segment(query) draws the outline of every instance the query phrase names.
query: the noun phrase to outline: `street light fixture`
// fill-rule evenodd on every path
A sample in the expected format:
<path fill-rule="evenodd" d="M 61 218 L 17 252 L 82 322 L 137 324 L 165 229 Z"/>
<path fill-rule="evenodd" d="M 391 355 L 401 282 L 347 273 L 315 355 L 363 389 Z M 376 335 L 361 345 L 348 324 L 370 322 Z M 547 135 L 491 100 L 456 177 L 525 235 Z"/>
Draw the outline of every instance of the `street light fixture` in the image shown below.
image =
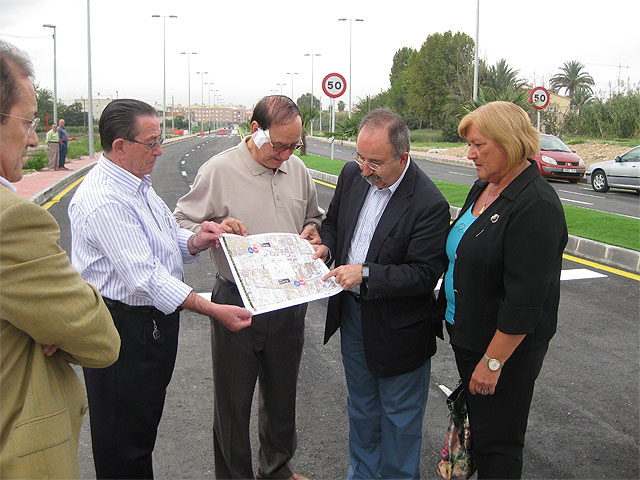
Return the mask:
<path fill-rule="evenodd" d="M 311 95 L 309 111 L 309 116 L 311 117 L 314 96 L 313 95 L 313 80 L 314 72 L 313 74 L 314 68 L 314 56 L 321 56 L 321 54 L 317 53 L 307 53 L 303 55 L 311 57 Z M 311 134 L 313 137 L 313 132 L 312 121 L 310 117 L 311 127 Z"/>
<path fill-rule="evenodd" d="M 208 75 L 208 72 L 196 72 L 196 75 L 201 75 L 201 104 L 204 108 L 203 92 L 203 88 L 204 84 L 203 78 L 205 74 Z"/>
<path fill-rule="evenodd" d="M 58 121 L 57 114 L 57 65 L 56 42 L 56 25 L 50 24 L 43 24 L 43 27 L 50 28 L 54 29 L 53 30 L 54 59 L 54 95 L 53 108 L 54 122 L 56 125 Z"/>
<path fill-rule="evenodd" d="M 355 18 L 356 19 L 348 18 L 341 18 L 337 21 L 349 21 L 349 34 L 350 32 L 349 41 L 349 107 L 348 116 L 351 120 L 352 100 L 351 94 L 352 82 L 352 22 L 354 21 L 359 22 L 363 22 L 363 19 Z"/>
<path fill-rule="evenodd" d="M 285 84 L 287 83 L 277 83 L 276 85 L 280 87 L 280 95 L 282 95 L 283 94 L 282 87 L 287 85 Z"/>
<path fill-rule="evenodd" d="M 180 52 L 181 55 L 187 55 L 188 63 L 188 122 L 189 134 L 191 134 L 191 111 L 190 90 L 190 59 L 191 55 L 194 55 L 198 53 L 196 52 Z"/>
<path fill-rule="evenodd" d="M 152 18 L 163 18 L 163 104 L 162 127 L 163 137 L 166 137 L 166 18 L 179 18 L 175 15 L 152 15 Z"/>
<path fill-rule="evenodd" d="M 288 72 L 285 74 L 290 75 L 291 75 L 291 98 L 295 103 L 294 92 L 294 77 L 292 76 L 299 74 L 298 72 Z"/>

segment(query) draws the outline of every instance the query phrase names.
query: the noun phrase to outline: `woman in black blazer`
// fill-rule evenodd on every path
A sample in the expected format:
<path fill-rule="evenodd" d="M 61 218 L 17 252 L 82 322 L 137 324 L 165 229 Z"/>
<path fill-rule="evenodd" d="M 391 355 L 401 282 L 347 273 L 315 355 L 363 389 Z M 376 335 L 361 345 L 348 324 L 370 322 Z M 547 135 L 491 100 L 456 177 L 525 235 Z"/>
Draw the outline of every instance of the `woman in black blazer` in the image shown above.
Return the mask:
<path fill-rule="evenodd" d="M 532 126 L 526 113 L 513 103 L 500 101 L 487 104 L 465 116 L 458 127 L 459 134 L 469 143 L 468 158 L 474 162 L 478 176 L 456 221 L 452 224 L 447 241 L 448 267 L 439 300 L 445 311 L 445 318 L 459 373 L 464 384 L 472 436 L 472 454 L 478 469 L 478 478 L 520 478 L 522 471 L 522 451 L 535 380 L 539 374 L 548 345 L 556 329 L 562 255 L 567 239 L 567 230 L 562 206 L 553 188 L 542 178 L 534 161 L 528 160 L 539 151 L 539 134 Z"/>

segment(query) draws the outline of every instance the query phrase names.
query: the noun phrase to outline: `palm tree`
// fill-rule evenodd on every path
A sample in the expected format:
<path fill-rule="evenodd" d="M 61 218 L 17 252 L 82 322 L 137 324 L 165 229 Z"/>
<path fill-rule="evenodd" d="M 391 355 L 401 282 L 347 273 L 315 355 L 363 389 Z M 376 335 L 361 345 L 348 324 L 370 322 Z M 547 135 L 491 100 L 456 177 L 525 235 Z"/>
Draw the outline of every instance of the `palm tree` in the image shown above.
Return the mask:
<path fill-rule="evenodd" d="M 497 92 L 508 90 L 512 88 L 517 90 L 523 87 L 526 82 L 518 78 L 519 70 L 509 67 L 505 59 L 500 59 L 495 65 L 488 68 L 486 74 L 486 78 L 483 83 L 482 86 L 490 88 Z"/>
<path fill-rule="evenodd" d="M 577 90 L 583 90 L 586 92 L 593 93 L 592 87 L 596 84 L 593 79 L 587 72 L 583 71 L 585 65 L 578 61 L 566 61 L 560 69 L 561 72 L 553 76 L 550 81 L 552 89 L 557 92 L 561 89 L 565 89 L 567 96 L 572 97 Z"/>

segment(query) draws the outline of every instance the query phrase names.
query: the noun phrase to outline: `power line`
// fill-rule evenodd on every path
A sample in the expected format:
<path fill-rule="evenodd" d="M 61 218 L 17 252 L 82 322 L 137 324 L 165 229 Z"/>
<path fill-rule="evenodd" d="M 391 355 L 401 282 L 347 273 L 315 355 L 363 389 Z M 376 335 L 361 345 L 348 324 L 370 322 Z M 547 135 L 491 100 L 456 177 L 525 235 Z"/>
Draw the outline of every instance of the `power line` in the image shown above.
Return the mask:
<path fill-rule="evenodd" d="M 44 38 L 52 36 L 50 34 L 46 35 L 36 36 L 24 36 L 12 35 L 8 34 L 0 33 L 0 36 L 4 36 L 16 38 L 30 39 L 31 38 Z"/>

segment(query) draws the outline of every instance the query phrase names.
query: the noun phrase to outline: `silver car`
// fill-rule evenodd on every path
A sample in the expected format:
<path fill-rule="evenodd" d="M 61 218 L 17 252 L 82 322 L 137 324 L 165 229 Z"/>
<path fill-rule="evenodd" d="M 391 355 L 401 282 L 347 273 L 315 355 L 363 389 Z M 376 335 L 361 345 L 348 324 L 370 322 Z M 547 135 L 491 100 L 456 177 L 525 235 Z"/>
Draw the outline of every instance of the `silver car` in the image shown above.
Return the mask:
<path fill-rule="evenodd" d="M 593 190 L 603 193 L 608 191 L 610 187 L 629 189 L 635 190 L 640 195 L 640 146 L 637 146 L 612 160 L 594 163 L 587 168 L 586 175 L 587 180 L 591 183 Z"/>

